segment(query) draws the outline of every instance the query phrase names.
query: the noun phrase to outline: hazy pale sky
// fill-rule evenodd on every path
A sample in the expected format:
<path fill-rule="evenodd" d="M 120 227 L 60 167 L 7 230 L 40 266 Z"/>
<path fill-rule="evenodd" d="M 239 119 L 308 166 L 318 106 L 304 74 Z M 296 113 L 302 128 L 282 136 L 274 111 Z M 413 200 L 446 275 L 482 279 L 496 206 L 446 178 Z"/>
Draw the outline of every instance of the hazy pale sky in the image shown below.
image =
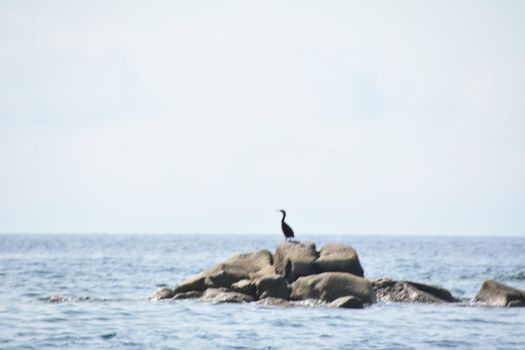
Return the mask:
<path fill-rule="evenodd" d="M 22 1 L 0 1 L 0 232 L 83 232 L 280 233 L 280 215 L 275 209 L 288 209 L 288 221 L 299 238 L 302 233 L 525 235 L 525 1 Z"/>

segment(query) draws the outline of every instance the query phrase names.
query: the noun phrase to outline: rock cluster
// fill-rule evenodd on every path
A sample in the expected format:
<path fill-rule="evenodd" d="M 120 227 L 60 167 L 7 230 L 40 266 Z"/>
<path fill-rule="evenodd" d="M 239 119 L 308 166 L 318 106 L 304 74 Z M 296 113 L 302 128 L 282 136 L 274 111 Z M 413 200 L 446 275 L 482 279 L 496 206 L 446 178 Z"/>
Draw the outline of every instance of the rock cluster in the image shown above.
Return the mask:
<path fill-rule="evenodd" d="M 284 306 L 304 302 L 325 304 L 330 307 L 345 308 L 361 308 L 376 301 L 402 303 L 449 303 L 458 301 L 446 289 L 409 281 L 397 281 L 389 279 L 381 279 L 370 281 L 364 278 L 364 272 L 356 252 L 351 246 L 342 244 L 328 244 L 317 251 L 315 244 L 311 242 L 285 241 L 278 246 L 273 254 L 266 250 L 235 256 L 203 272 L 180 281 L 174 289 L 162 288 L 150 296 L 150 300 L 171 299 L 195 299 L 215 303 L 239 303 L 254 302 L 265 305 L 279 305 Z M 480 291 L 473 301 L 495 306 L 525 306 L 525 292 L 508 287 L 493 281 L 485 281 Z"/>
<path fill-rule="evenodd" d="M 376 298 L 372 283 L 363 278 L 364 273 L 355 250 L 350 245 L 331 244 L 324 247 L 318 252 L 314 243 L 310 242 L 285 241 L 277 247 L 273 254 L 266 250 L 235 256 L 205 271 L 180 281 L 174 289 L 162 288 L 150 296 L 150 300 L 199 298 L 203 301 L 218 303 L 229 302 L 249 302 L 256 301 L 260 304 L 269 305 L 287 305 L 290 301 L 315 300 L 330 303 L 330 307 L 361 308 L 365 305 L 375 302 Z"/>

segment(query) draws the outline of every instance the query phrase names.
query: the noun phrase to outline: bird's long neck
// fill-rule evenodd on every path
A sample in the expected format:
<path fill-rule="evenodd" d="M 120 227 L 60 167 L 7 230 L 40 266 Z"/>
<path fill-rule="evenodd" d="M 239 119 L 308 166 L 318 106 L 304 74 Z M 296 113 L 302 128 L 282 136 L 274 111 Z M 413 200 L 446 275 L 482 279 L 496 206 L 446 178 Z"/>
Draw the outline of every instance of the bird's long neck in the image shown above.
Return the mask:
<path fill-rule="evenodd" d="M 284 220 L 286 216 L 286 212 L 283 211 L 282 213 L 283 215 L 281 222 L 282 221 L 283 224 L 284 222 Z"/>

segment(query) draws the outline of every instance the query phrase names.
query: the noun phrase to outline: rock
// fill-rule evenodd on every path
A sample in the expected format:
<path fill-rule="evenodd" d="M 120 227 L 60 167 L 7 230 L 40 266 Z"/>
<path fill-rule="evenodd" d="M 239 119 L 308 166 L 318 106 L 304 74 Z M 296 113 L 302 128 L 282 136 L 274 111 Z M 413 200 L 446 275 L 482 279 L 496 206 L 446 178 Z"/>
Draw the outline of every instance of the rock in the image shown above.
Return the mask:
<path fill-rule="evenodd" d="M 262 270 L 272 266 L 273 262 L 273 258 L 272 253 L 266 250 L 263 250 L 255 252 L 237 255 L 228 259 L 222 263 L 210 270 L 213 271 L 217 271 L 223 269 L 228 269 L 235 270 L 239 272 L 245 273 L 247 275 L 256 274 Z"/>
<path fill-rule="evenodd" d="M 224 288 L 210 288 L 206 290 L 202 296 L 202 300 L 207 302 L 218 303 L 241 303 L 250 302 L 254 301 L 253 297 L 240 293 L 231 291 Z"/>
<path fill-rule="evenodd" d="M 278 298 L 287 300 L 289 298 L 290 292 L 288 284 L 286 279 L 283 276 L 276 274 L 265 276 L 257 280 L 255 284 L 258 298 L 262 299 L 270 297 Z"/>
<path fill-rule="evenodd" d="M 243 269 L 226 265 L 224 267 L 217 271 L 209 273 L 204 282 L 206 288 L 219 288 L 223 287 L 228 288 L 234 283 L 249 278 L 248 273 Z"/>
<path fill-rule="evenodd" d="M 290 302 L 287 300 L 279 298 L 271 297 L 266 297 L 268 298 L 264 298 L 257 301 L 256 304 L 263 305 L 268 305 L 287 306 L 291 306 Z"/>
<path fill-rule="evenodd" d="M 178 299 L 194 299 L 201 298 L 203 294 L 202 292 L 198 291 L 188 291 L 190 292 L 186 292 L 175 294 L 173 297 L 173 299 L 177 300 Z"/>
<path fill-rule="evenodd" d="M 473 300 L 475 302 L 479 302 L 489 306 L 512 307 L 521 307 L 525 306 L 525 291 L 519 290 L 492 280 L 485 280 L 482 284 L 477 294 Z"/>
<path fill-rule="evenodd" d="M 230 289 L 235 292 L 241 293 L 244 294 L 249 295 L 255 298 L 256 296 L 256 289 L 255 282 L 251 280 L 247 279 L 244 279 L 232 284 Z"/>
<path fill-rule="evenodd" d="M 301 277 L 296 280 L 292 285 L 290 299 L 294 300 L 313 299 L 318 299 L 324 301 L 330 302 L 345 296 L 353 296 L 359 298 L 365 303 L 371 303 L 375 302 L 375 294 L 371 283 L 365 279 L 349 273 L 339 272 L 323 272 L 325 273 Z"/>
<path fill-rule="evenodd" d="M 150 300 L 155 301 L 159 300 L 164 299 L 172 298 L 175 294 L 174 290 L 173 290 L 169 288 L 160 288 L 152 294 L 149 298 Z"/>
<path fill-rule="evenodd" d="M 373 287 L 375 291 L 377 300 L 384 302 L 413 303 L 425 303 L 429 304 L 436 303 L 445 303 L 458 301 L 446 289 L 408 281 L 397 281 L 389 279 L 379 279 L 372 282 Z"/>
<path fill-rule="evenodd" d="M 200 291 L 202 292 L 208 288 L 230 287 L 234 283 L 240 280 L 245 279 L 251 276 L 274 271 L 273 266 L 273 256 L 269 251 L 265 250 L 255 252 L 237 255 L 228 259 L 222 263 L 196 275 L 187 278 L 179 282 L 175 288 L 175 294 L 191 291 Z"/>
<path fill-rule="evenodd" d="M 252 273 L 249 274 L 250 278 L 250 279 L 255 280 L 261 277 L 268 275 L 274 274 L 276 273 L 275 268 L 273 265 L 270 265 L 263 268 L 256 272 Z"/>
<path fill-rule="evenodd" d="M 302 243 L 297 241 L 285 241 L 278 246 L 274 255 L 274 262 L 275 272 L 286 277 L 289 282 L 294 282 L 298 277 L 310 275 L 315 273 L 315 261 L 317 260 L 318 256 L 315 245 L 313 242 Z"/>
<path fill-rule="evenodd" d="M 413 282 L 408 281 L 404 282 L 411 286 L 416 288 L 421 291 L 431 295 L 437 298 L 446 302 L 457 302 L 460 300 L 454 297 L 453 297 L 451 293 L 447 290 L 443 288 L 414 282 Z"/>
<path fill-rule="evenodd" d="M 186 278 L 178 282 L 174 290 L 176 294 L 192 291 L 203 291 L 206 289 L 205 282 L 207 276 L 205 272 Z"/>
<path fill-rule="evenodd" d="M 320 251 L 320 257 L 315 261 L 319 272 L 347 272 L 362 277 L 364 276 L 364 272 L 359 261 L 357 253 L 350 245 L 338 244 L 327 244 Z"/>
<path fill-rule="evenodd" d="M 346 297 L 341 297 L 333 301 L 328 305 L 329 307 L 342 308 L 362 309 L 364 306 L 363 302 L 359 299 L 355 297 L 351 296 L 344 296 Z"/>

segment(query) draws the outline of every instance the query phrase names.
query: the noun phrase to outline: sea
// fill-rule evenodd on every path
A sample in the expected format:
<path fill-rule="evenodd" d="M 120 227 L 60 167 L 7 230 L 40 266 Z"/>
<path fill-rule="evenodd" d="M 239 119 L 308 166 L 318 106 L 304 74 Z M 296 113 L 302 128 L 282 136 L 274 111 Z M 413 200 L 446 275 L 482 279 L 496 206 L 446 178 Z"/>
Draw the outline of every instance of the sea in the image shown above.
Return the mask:
<path fill-rule="evenodd" d="M 446 288 L 463 302 L 442 305 L 378 303 L 361 310 L 337 309 L 307 304 L 289 307 L 248 304 L 212 304 L 191 300 L 172 300 L 150 301 L 147 297 L 160 287 L 173 287 L 178 280 L 206 269 L 234 255 L 264 249 L 272 251 L 284 239 L 279 235 L 247 235 L 71 234 L 2 234 L 0 238 L 0 349 L 309 349 L 525 349 L 525 308 L 500 308 L 475 305 L 470 302 L 485 279 L 494 279 L 508 285 L 525 290 L 525 238 L 315 235 L 296 237 L 301 241 L 313 241 L 318 248 L 329 242 L 349 243 L 356 249 L 367 279 L 386 277 L 430 284 Z M 56 303 L 49 301 L 52 296 L 59 296 Z"/>

